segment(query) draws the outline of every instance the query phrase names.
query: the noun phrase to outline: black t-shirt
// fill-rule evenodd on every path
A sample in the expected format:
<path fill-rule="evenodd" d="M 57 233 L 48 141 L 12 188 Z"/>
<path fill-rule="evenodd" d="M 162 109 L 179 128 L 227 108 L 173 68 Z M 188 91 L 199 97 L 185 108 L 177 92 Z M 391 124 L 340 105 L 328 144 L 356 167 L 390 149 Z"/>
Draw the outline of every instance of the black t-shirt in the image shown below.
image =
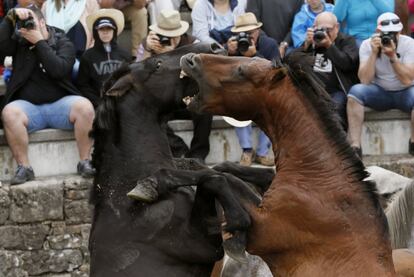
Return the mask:
<path fill-rule="evenodd" d="M 37 63 L 30 77 L 27 81 L 16 93 L 13 98 L 13 100 L 18 99 L 25 100 L 31 103 L 36 105 L 54 102 L 69 94 L 57 84 L 57 79 L 56 81 L 48 76 L 43 68 L 41 63 Z"/>
<path fill-rule="evenodd" d="M 325 85 L 325 88 L 328 93 L 333 93 L 338 91 L 342 91 L 342 89 L 335 73 L 332 61 L 325 57 L 324 52 L 325 49 L 315 49 L 315 61 L 313 66 L 313 70 L 315 73 Z"/>

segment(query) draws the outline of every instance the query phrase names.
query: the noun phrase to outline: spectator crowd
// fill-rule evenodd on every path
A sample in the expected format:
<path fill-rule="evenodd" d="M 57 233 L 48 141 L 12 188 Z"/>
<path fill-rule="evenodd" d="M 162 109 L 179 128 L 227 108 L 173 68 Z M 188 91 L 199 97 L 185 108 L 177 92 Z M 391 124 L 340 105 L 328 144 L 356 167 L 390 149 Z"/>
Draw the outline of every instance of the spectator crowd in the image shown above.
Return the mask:
<path fill-rule="evenodd" d="M 100 103 L 102 83 L 125 62 L 137 61 L 193 43 L 204 42 L 217 42 L 227 49 L 229 56 L 259 57 L 270 60 L 282 58 L 293 51 L 301 51 L 314 58 L 312 67 L 336 106 L 339 119 L 357 155 L 362 157 L 361 132 L 365 106 L 380 111 L 398 109 L 411 114 L 413 128 L 408 143 L 408 152 L 414 156 L 414 43 L 412 36 L 402 33 L 409 24 L 396 14 L 394 0 L 212 0 L 0 0 L 0 59 L 6 61 L 3 75 L 8 88 L 1 102 L 1 117 L 7 140 L 18 165 L 12 184 L 19 184 L 35 178 L 27 154 L 29 133 L 45 128 L 74 129 L 79 152 L 78 173 L 86 177 L 95 174 L 90 162 L 90 151 L 92 144 L 88 136 L 94 116 L 94 110 Z M 208 154 L 212 116 L 189 113 L 184 107 L 171 115 L 169 119 L 184 118 L 194 122 L 194 133 L 190 148 L 167 126 L 165 126 L 173 156 L 196 158 L 203 162 Z M 269 157 L 270 141 L 263 132 L 259 133 L 257 149 L 252 143 L 252 125 L 230 119 L 234 124 L 242 153 L 240 164 L 248 166 L 254 162 L 271 167 L 275 162 Z M 130 51 L 123 50 L 117 42 L 126 25 L 131 29 Z M 180 15 L 182 10 L 191 11 L 191 23 L 182 20 Z M 414 0 L 408 0 L 406 10 L 414 13 Z M 410 29 L 414 33 L 414 23 Z"/>

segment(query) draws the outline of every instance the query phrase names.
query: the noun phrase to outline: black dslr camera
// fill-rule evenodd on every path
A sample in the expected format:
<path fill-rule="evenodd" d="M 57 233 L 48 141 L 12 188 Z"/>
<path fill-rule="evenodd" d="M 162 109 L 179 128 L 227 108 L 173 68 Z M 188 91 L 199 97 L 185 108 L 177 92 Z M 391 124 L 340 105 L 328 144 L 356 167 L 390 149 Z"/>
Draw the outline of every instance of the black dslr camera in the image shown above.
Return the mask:
<path fill-rule="evenodd" d="M 391 44 L 391 41 L 394 41 L 394 44 L 397 44 L 397 39 L 396 37 L 397 33 L 395 32 L 382 32 L 380 35 L 381 40 L 381 44 L 385 46 L 387 46 Z"/>
<path fill-rule="evenodd" d="M 24 28 L 28 30 L 32 30 L 35 29 L 35 25 L 36 27 L 34 20 L 32 16 L 27 17 L 29 18 L 23 20 L 17 17 L 16 16 L 16 21 L 15 30 L 11 38 L 19 42 L 20 44 L 25 45 L 30 45 L 30 44 L 27 40 L 22 37 L 19 31 L 22 28 Z"/>
<path fill-rule="evenodd" d="M 27 17 L 29 18 L 23 20 L 18 18 L 17 17 L 16 23 L 16 27 L 18 30 L 22 28 L 24 28 L 30 30 L 35 29 L 35 24 L 34 20 L 32 16 Z"/>
<path fill-rule="evenodd" d="M 167 46 L 171 45 L 171 41 L 170 38 L 162 35 L 158 34 L 160 44 L 163 46 Z"/>
<path fill-rule="evenodd" d="M 238 50 L 240 52 L 246 52 L 248 49 L 250 45 L 250 36 L 249 34 L 244 32 L 240 32 L 236 37 Z"/>
<path fill-rule="evenodd" d="M 313 40 L 317 43 L 321 42 L 326 37 L 327 29 L 322 27 L 323 28 L 318 28 L 314 29 L 314 31 Z"/>

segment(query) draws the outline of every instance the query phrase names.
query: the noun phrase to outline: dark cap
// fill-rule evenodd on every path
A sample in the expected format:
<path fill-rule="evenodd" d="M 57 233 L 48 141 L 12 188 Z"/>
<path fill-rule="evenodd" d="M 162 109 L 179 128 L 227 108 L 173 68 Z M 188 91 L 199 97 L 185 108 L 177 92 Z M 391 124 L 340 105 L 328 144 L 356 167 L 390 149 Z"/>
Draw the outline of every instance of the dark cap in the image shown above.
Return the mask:
<path fill-rule="evenodd" d="M 116 28 L 116 27 L 112 20 L 107 18 L 100 18 L 102 19 L 98 19 L 95 25 L 95 29 L 100 29 L 104 27 L 109 27 L 115 30 Z"/>

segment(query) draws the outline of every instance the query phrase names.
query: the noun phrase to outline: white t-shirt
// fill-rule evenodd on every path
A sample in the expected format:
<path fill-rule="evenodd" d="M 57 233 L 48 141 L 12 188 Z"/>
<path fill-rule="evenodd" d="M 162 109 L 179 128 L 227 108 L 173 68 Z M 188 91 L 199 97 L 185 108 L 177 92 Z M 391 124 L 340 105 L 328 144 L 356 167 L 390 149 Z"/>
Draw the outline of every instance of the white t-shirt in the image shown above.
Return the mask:
<path fill-rule="evenodd" d="M 395 91 L 402 90 L 410 86 L 414 85 L 414 79 L 411 84 L 412 85 L 407 86 L 402 84 L 398 78 L 387 56 L 382 54 L 376 61 L 375 70 L 375 76 L 372 83 L 376 84 L 388 91 Z M 397 48 L 397 53 L 399 56 L 399 61 L 403 64 L 414 64 L 414 39 L 405 35 L 400 35 L 399 38 Z M 370 39 L 365 39 L 361 45 L 359 52 L 360 59 L 360 63 L 367 61 L 372 51 L 370 43 Z"/>

